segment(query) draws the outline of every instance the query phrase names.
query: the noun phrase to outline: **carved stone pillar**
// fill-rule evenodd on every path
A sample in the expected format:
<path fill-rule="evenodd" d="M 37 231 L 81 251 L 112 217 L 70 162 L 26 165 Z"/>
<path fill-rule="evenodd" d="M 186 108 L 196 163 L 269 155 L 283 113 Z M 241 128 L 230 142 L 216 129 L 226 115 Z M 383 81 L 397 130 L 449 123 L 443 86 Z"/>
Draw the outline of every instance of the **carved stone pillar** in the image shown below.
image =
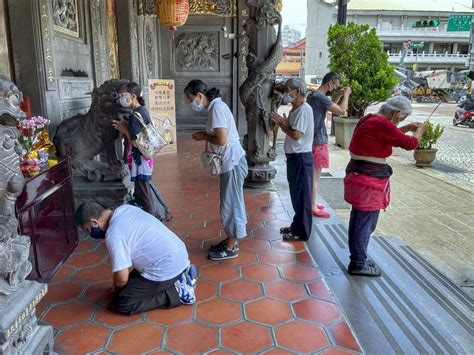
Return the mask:
<path fill-rule="evenodd" d="M 246 150 L 249 167 L 249 172 L 246 182 L 247 187 L 263 187 L 268 185 L 275 176 L 277 170 L 268 163 L 275 159 L 276 155 L 275 148 L 277 128 L 273 123 L 270 116 L 271 112 L 277 110 L 282 96 L 275 89 L 275 78 L 274 71 L 281 59 L 282 54 L 281 41 L 281 16 L 278 10 L 282 3 L 277 0 L 247 0 L 246 20 L 243 27 L 246 38 L 243 43 L 248 43 L 248 47 L 243 49 L 246 54 L 246 63 L 248 74 L 239 91 L 241 101 L 245 108 L 248 130 L 244 140 L 244 149 Z M 275 32 L 275 24 L 279 30 Z"/>

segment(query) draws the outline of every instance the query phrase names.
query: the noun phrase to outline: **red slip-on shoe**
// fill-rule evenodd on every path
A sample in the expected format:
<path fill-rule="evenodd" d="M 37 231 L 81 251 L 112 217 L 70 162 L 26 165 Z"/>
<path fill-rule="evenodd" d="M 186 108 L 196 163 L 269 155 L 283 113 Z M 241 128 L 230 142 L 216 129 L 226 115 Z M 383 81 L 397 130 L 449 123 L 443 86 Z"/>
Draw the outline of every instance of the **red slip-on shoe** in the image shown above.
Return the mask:
<path fill-rule="evenodd" d="M 318 204 L 316 205 L 317 209 L 322 210 L 326 209 L 325 208 L 325 206 L 323 205 Z"/>
<path fill-rule="evenodd" d="M 313 216 L 321 218 L 330 218 L 330 214 L 322 210 L 313 210 L 312 213 Z"/>

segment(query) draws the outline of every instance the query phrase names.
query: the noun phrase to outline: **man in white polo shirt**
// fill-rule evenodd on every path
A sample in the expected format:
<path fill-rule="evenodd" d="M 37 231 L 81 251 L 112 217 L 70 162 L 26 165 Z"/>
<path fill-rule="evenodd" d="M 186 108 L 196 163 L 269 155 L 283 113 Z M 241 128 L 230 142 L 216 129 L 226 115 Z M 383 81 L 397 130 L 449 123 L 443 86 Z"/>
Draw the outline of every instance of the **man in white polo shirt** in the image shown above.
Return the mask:
<path fill-rule="evenodd" d="M 194 289 L 196 282 L 196 269 L 194 265 L 190 265 L 188 254 L 184 243 L 170 230 L 155 217 L 134 206 L 128 205 L 122 205 L 114 210 L 108 209 L 94 202 L 85 202 L 77 210 L 75 216 L 76 223 L 94 239 L 105 239 L 108 251 L 111 258 L 113 275 L 113 290 L 115 294 L 115 304 L 118 312 L 124 314 L 134 314 L 157 308 L 168 308 L 177 306 L 181 304 L 193 304 L 196 300 Z"/>
<path fill-rule="evenodd" d="M 311 237 L 312 223 L 312 208 L 311 195 L 313 175 L 313 165 L 312 146 L 314 130 L 313 110 L 309 104 L 305 102 L 306 87 L 303 79 L 296 77 L 288 80 L 285 85 L 286 91 L 292 100 L 292 108 L 288 117 L 282 116 L 275 112 L 272 112 L 272 119 L 282 130 L 286 135 L 284 146 L 284 150 L 287 158 L 287 176 L 292 204 L 295 214 L 291 226 L 287 227 L 281 228 L 283 239 L 287 241 L 307 240 Z"/>

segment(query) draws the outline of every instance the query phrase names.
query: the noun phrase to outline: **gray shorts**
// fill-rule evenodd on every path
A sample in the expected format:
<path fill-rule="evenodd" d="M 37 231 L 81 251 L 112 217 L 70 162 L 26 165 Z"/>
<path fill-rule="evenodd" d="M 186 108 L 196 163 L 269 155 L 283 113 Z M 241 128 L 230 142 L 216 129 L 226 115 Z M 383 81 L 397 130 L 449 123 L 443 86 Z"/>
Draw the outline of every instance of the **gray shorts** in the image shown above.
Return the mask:
<path fill-rule="evenodd" d="M 230 171 L 220 175 L 220 208 L 221 220 L 225 231 L 228 237 L 241 239 L 247 236 L 246 228 L 247 220 L 243 191 L 243 187 L 244 181 L 248 173 L 248 168 L 246 158 L 244 155 L 237 165 Z"/>

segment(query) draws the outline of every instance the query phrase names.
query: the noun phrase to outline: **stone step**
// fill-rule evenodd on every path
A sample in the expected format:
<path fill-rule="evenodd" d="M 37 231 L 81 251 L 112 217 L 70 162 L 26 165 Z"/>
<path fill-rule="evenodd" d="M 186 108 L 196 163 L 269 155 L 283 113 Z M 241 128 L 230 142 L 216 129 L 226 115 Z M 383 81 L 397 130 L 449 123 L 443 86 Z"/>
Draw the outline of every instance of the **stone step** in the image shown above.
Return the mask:
<path fill-rule="evenodd" d="M 472 353 L 474 349 L 473 333 L 474 329 L 473 315 L 474 305 L 473 299 L 409 246 L 400 237 L 372 237 L 368 253 L 384 272 L 381 278 L 358 277 L 350 276 L 347 272 L 349 253 L 347 245 L 347 227 L 331 210 L 333 218 L 324 221 L 318 220 L 313 227 L 313 234 L 308 244 L 310 251 L 347 318 L 364 351 L 369 354 L 419 354 L 457 354 Z"/>

